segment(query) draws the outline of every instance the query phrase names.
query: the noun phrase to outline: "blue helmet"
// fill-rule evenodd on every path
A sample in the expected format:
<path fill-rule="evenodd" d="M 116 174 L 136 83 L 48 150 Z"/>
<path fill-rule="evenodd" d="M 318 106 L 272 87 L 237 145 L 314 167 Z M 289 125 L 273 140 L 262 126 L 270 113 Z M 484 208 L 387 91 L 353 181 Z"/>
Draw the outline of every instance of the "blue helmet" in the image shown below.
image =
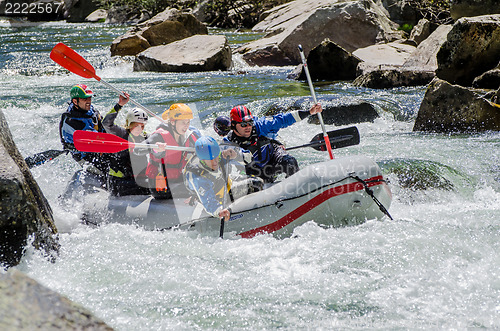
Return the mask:
<path fill-rule="evenodd" d="M 212 160 L 219 156 L 220 152 L 220 148 L 218 144 L 215 139 L 209 136 L 203 136 L 198 139 L 195 144 L 195 151 L 197 156 L 202 160 Z"/>
<path fill-rule="evenodd" d="M 220 137 L 221 136 L 226 136 L 229 132 L 231 129 L 231 122 L 228 116 L 218 116 L 214 122 L 214 129 Z"/>

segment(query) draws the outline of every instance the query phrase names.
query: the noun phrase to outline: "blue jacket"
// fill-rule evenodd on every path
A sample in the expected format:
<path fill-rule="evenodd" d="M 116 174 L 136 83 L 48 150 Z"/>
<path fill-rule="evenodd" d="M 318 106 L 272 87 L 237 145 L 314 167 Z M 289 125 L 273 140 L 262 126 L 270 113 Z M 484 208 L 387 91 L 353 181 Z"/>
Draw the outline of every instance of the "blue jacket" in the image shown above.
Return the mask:
<path fill-rule="evenodd" d="M 88 153 L 77 151 L 74 146 L 73 139 L 73 135 L 76 130 L 81 130 L 99 132 L 106 132 L 102 124 L 100 113 L 91 106 L 89 111 L 85 112 L 79 109 L 78 110 L 72 102 L 66 111 L 62 114 L 59 127 L 61 143 L 63 144 L 64 149 L 68 149 L 71 151 L 73 158 L 78 161 L 85 157 Z"/>
<path fill-rule="evenodd" d="M 193 155 L 184 169 L 185 182 L 188 189 L 196 194 L 197 199 L 203 206 L 206 211 L 215 217 L 218 217 L 219 212 L 226 207 L 224 203 L 229 203 L 228 191 L 232 182 L 222 170 L 222 167 L 227 167 L 227 161 L 221 158 L 220 161 L 220 166 L 218 170 L 214 171 L 204 166 L 196 155 Z"/>

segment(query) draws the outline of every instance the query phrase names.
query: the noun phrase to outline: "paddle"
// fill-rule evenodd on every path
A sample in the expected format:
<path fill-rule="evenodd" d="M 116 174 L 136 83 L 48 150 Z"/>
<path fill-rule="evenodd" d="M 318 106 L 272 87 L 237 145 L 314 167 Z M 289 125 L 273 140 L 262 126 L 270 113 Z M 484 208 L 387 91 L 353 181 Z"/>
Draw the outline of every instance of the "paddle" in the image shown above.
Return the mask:
<path fill-rule="evenodd" d="M 304 53 L 301 45 L 298 45 L 298 47 L 301 58 L 306 75 L 311 94 L 313 98 L 315 104 L 317 104 L 317 100 L 312 83 Z M 326 131 L 325 127 L 321 113 L 317 113 L 322 129 L 325 142 L 326 142 L 326 146 L 329 153 L 330 159 L 334 158 L 330 142 L 329 141 L 329 137 Z"/>
<path fill-rule="evenodd" d="M 93 78 L 102 83 L 106 86 L 124 97 L 125 97 L 124 93 L 103 80 L 98 76 L 96 74 L 95 68 L 80 55 L 63 43 L 59 43 L 55 45 L 50 54 L 50 58 L 57 63 L 71 72 L 76 74 L 84 78 Z M 130 98 L 129 100 L 137 106 L 145 111 L 163 123 L 165 123 L 163 119 L 141 104 Z"/>
<path fill-rule="evenodd" d="M 32 168 L 43 164 L 61 155 L 69 152 L 69 150 L 46 150 L 48 151 L 41 152 L 31 156 L 30 156 L 24 159 L 29 168 Z"/>
<path fill-rule="evenodd" d="M 156 145 L 133 143 L 112 134 L 89 131 L 75 130 L 73 137 L 73 141 L 76 149 L 83 152 L 110 153 L 116 153 L 131 148 L 152 148 Z M 167 145 L 165 149 L 172 150 L 194 152 L 194 148 L 190 147 L 173 146 Z"/>
<path fill-rule="evenodd" d="M 224 192 L 223 197 L 223 208 L 226 208 L 227 204 L 227 196 L 231 193 L 229 192 L 230 188 L 228 186 L 229 180 L 229 176 L 228 172 L 226 168 L 229 164 L 229 160 L 230 158 L 229 156 L 225 158 L 225 164 L 220 164 L 222 174 L 225 180 L 225 187 L 227 190 L 227 195 Z M 223 238 L 224 228 L 225 222 L 224 217 L 220 217 L 220 231 L 219 235 L 222 240 Z"/>
<path fill-rule="evenodd" d="M 359 132 L 356 126 L 341 129 L 327 132 L 329 139 L 329 144 L 331 149 L 341 148 L 345 147 L 359 144 L 360 140 Z M 311 139 L 309 143 L 303 145 L 286 148 L 287 151 L 291 150 L 306 147 L 311 147 L 319 151 L 325 151 L 327 146 L 322 138 L 323 138 L 323 134 L 319 133 Z"/>

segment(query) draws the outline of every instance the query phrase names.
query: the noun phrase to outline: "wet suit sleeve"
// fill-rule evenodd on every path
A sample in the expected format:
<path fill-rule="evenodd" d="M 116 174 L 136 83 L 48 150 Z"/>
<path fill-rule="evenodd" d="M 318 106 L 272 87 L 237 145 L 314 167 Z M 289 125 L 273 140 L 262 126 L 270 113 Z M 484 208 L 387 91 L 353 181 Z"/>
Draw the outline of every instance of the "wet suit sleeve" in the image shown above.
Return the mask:
<path fill-rule="evenodd" d="M 110 133 L 123 138 L 127 135 L 127 133 L 126 129 L 122 127 L 115 124 L 115 121 L 117 116 L 119 112 L 122 107 L 117 103 L 106 115 L 102 121 L 103 126 L 106 132 Z"/>
<path fill-rule="evenodd" d="M 293 112 L 277 114 L 271 117 L 261 117 L 255 119 L 255 124 L 258 135 L 264 136 L 275 135 L 280 129 L 285 128 L 305 118 L 309 115 L 309 111 L 291 111 Z"/>

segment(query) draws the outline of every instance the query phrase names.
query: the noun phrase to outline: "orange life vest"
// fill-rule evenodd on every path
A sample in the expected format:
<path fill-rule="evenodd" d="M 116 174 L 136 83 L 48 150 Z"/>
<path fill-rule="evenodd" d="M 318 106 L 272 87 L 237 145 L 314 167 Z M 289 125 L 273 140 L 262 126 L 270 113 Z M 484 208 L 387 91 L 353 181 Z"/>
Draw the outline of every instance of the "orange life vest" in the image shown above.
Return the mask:
<path fill-rule="evenodd" d="M 182 171 L 187 162 L 186 156 L 186 152 L 170 150 L 166 150 L 165 157 L 161 158 L 161 159 L 150 153 L 150 160 L 146 171 L 147 177 L 158 180 L 157 176 L 165 177 L 171 180 L 179 180 L 182 176 Z M 163 140 L 167 145 L 176 146 L 180 146 L 170 131 L 160 128 L 154 132 L 161 134 Z M 193 147 L 197 139 L 191 130 L 186 133 L 187 138 L 182 146 L 187 147 Z"/>

